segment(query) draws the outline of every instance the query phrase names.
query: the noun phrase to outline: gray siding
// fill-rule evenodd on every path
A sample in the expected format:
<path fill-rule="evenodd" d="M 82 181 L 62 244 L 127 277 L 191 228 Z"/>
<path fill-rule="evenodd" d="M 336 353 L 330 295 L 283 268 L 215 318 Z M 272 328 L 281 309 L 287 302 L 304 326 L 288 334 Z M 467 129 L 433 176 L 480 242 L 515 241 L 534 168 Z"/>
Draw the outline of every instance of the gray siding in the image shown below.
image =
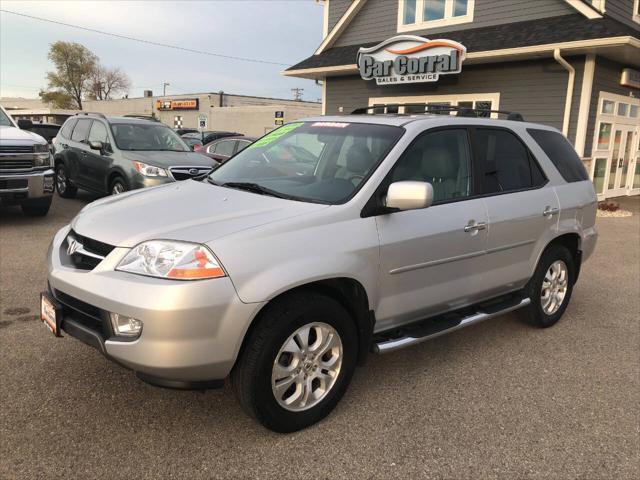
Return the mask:
<path fill-rule="evenodd" d="M 577 11 L 561 0 L 476 0 L 474 11 L 474 22 L 458 25 L 426 30 L 416 30 L 409 33 L 420 35 L 428 35 L 446 31 L 459 30 L 545 18 L 575 13 Z M 397 34 L 398 0 L 369 0 L 336 42 L 334 46 L 356 45 L 377 42 Z"/>
<path fill-rule="evenodd" d="M 527 121 L 537 122 L 562 129 L 568 77 L 568 72 L 553 60 L 543 60 L 485 65 L 465 66 L 461 75 L 443 76 L 436 84 L 429 83 L 398 86 L 377 86 L 374 81 L 364 81 L 359 76 L 337 77 L 327 77 L 327 114 L 335 114 L 339 112 L 339 107 L 343 106 L 343 113 L 348 113 L 355 108 L 368 105 L 369 97 L 383 97 L 411 95 L 444 95 L 474 93 L 489 93 L 500 92 L 500 109 L 521 112 Z M 572 116 L 569 136 L 572 143 L 575 137 L 577 114 L 584 62 L 584 56 L 569 59 L 576 70 Z"/>
<path fill-rule="evenodd" d="M 606 0 L 605 7 L 605 15 L 610 17 L 636 29 L 636 30 L 640 31 L 640 26 L 637 22 L 633 21 L 633 0 Z"/>
<path fill-rule="evenodd" d="M 329 0 L 329 19 L 328 23 L 329 31 L 330 32 L 340 19 L 352 3 L 352 0 Z"/>
<path fill-rule="evenodd" d="M 596 61 L 589 116 L 585 146 L 585 156 L 590 156 L 592 151 L 598 106 L 598 101 L 600 92 L 606 92 L 625 96 L 629 96 L 633 93 L 636 97 L 640 95 L 640 90 L 622 86 L 620 83 L 622 70 L 626 66 L 602 57 L 596 57 Z"/>

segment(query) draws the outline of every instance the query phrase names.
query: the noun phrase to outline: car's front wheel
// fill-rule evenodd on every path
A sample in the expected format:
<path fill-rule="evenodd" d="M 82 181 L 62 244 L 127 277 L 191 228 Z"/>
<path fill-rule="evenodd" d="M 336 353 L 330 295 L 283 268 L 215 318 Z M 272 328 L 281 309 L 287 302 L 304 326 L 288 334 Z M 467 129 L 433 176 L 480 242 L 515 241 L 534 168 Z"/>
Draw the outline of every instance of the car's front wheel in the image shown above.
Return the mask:
<path fill-rule="evenodd" d="M 113 195 L 117 195 L 121 193 L 123 193 L 128 190 L 127 185 L 125 181 L 122 177 L 116 176 L 112 181 L 110 185 L 110 194 Z"/>
<path fill-rule="evenodd" d="M 278 432 L 292 432 L 314 424 L 329 414 L 346 391 L 356 365 L 358 343 L 356 330 L 353 320 L 344 308 L 332 298 L 312 292 L 300 292 L 285 296 L 267 307 L 261 316 L 257 325 L 247 340 L 245 348 L 232 373 L 232 382 L 241 404 L 247 413 L 255 418 L 268 428 Z"/>

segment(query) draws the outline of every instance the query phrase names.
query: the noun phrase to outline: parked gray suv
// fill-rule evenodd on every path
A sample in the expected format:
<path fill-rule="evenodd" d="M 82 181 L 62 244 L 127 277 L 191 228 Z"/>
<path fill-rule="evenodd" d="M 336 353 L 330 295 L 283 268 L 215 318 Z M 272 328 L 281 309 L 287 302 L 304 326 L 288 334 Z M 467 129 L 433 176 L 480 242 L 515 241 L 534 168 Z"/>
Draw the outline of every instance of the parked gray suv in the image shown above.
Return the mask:
<path fill-rule="evenodd" d="M 70 198 L 75 196 L 78 188 L 104 193 L 118 194 L 130 190 L 188 179 L 204 177 L 219 163 L 203 155 L 193 152 L 173 130 L 159 122 L 129 117 L 108 117 L 98 113 L 81 113 L 69 118 L 63 125 L 54 141 L 56 186 L 59 196 Z"/>
<path fill-rule="evenodd" d="M 593 252 L 596 242 L 596 195 L 579 158 L 562 134 L 553 128 L 521 121 L 424 114 L 420 115 L 353 115 L 311 118 L 286 125 L 264 136 L 209 175 L 206 181 L 165 185 L 92 202 L 55 235 L 48 253 L 48 286 L 42 297 L 42 319 L 58 337 L 63 331 L 97 348 L 103 355 L 132 370 L 144 381 L 173 388 L 205 388 L 217 386 L 229 375 L 243 409 L 268 428 L 284 433 L 304 428 L 327 416 L 345 392 L 355 368 L 370 353 L 387 353 L 516 309 L 535 326 L 548 327 L 558 322 L 567 307 L 582 264 Z M 310 174 L 300 175 L 289 164 L 298 160 L 270 154 L 283 149 L 317 159 Z"/>

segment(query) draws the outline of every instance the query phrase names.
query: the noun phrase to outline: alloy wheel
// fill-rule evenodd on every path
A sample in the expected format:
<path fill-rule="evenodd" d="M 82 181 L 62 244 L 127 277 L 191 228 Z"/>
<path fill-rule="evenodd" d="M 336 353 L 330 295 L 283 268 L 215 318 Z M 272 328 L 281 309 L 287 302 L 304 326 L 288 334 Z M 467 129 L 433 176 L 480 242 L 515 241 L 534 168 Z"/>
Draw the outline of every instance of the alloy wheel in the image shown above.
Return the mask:
<path fill-rule="evenodd" d="M 339 375 L 343 358 L 343 350 L 341 338 L 337 331 L 330 325 L 320 322 L 314 322 L 298 328 L 284 343 L 276 356 L 272 370 L 272 391 L 279 405 L 290 411 L 302 411 L 313 407 L 322 401 L 332 389 Z"/>
<path fill-rule="evenodd" d="M 568 269 L 564 261 L 560 260 L 556 260 L 548 268 L 542 283 L 541 294 L 541 305 L 543 310 L 546 315 L 552 315 L 556 313 L 562 305 L 567 292 L 568 284 Z"/>
<path fill-rule="evenodd" d="M 66 174 L 63 167 L 59 167 L 56 173 L 56 186 L 60 194 L 64 194 L 67 188 L 67 186 L 66 181 L 67 183 Z"/>
<path fill-rule="evenodd" d="M 124 192 L 125 191 L 124 187 L 121 182 L 116 182 L 112 187 L 111 194 L 116 195 Z"/>

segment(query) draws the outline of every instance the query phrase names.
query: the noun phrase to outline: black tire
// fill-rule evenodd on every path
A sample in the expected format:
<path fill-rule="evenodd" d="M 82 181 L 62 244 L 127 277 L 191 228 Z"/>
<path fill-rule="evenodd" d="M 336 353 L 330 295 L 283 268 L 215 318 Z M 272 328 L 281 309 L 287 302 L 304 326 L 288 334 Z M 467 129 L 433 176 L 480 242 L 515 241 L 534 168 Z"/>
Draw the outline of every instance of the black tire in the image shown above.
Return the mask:
<path fill-rule="evenodd" d="M 31 200 L 21 204 L 21 208 L 26 215 L 33 216 L 45 216 L 48 212 L 50 208 L 52 201 L 52 196 L 47 197 L 35 200 Z"/>
<path fill-rule="evenodd" d="M 64 198 L 75 198 L 77 193 L 77 187 L 72 184 L 69 179 L 69 173 L 66 167 L 63 163 L 59 163 L 56 167 L 55 171 L 56 173 L 55 179 L 56 189 L 59 195 Z"/>
<path fill-rule="evenodd" d="M 543 253 L 533 276 L 525 288 L 525 293 L 531 300 L 531 304 L 525 308 L 520 310 L 521 317 L 528 323 L 541 328 L 546 328 L 552 326 L 559 321 L 566 309 L 570 301 L 573 288 L 575 282 L 576 268 L 572 254 L 565 246 L 559 245 L 551 245 Z M 566 265 L 568 277 L 566 291 L 558 309 L 551 313 L 547 313 L 543 307 L 542 292 L 543 282 L 547 273 L 553 264 L 558 261 L 562 261 Z"/>
<path fill-rule="evenodd" d="M 283 433 L 297 431 L 318 422 L 328 415 L 337 404 L 346 391 L 356 366 L 358 350 L 357 331 L 353 320 L 344 308 L 332 298 L 313 292 L 297 292 L 276 300 L 261 313 L 258 323 L 247 339 L 246 344 L 231 374 L 231 382 L 241 405 L 246 412 L 270 430 Z M 320 322 L 330 325 L 339 335 L 342 345 L 342 364 L 333 385 L 316 405 L 301 411 L 291 411 L 282 407 L 278 402 L 272 390 L 272 370 L 280 349 L 288 338 L 299 328 L 313 322 Z"/>
<path fill-rule="evenodd" d="M 111 181 L 109 187 L 109 195 L 113 195 L 126 192 L 128 188 L 126 181 L 120 176 L 115 176 Z"/>

